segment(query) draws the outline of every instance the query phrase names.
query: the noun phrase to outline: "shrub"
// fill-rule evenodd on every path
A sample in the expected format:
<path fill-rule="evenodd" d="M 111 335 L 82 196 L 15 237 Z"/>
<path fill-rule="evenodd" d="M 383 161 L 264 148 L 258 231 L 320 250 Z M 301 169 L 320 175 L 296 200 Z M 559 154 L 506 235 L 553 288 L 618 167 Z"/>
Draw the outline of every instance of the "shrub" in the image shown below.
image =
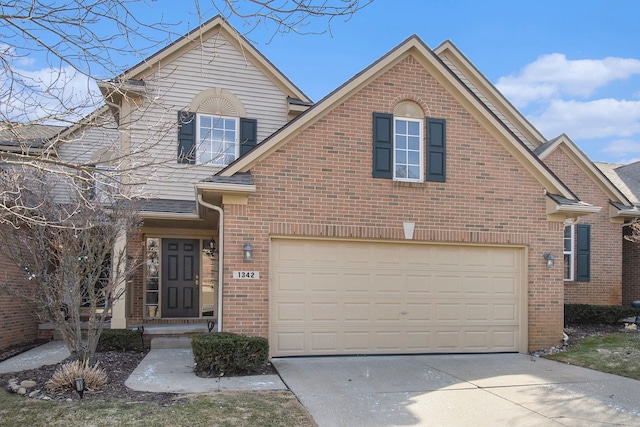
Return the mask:
<path fill-rule="evenodd" d="M 136 348 L 142 345 L 141 336 L 139 331 L 126 329 L 104 329 L 99 339 L 98 348 L 101 351 L 127 351 L 125 350 Z"/>
<path fill-rule="evenodd" d="M 624 318 L 640 315 L 640 309 L 631 307 L 594 305 L 582 304 L 565 304 L 565 309 L 564 314 L 565 324 L 614 324 Z"/>
<path fill-rule="evenodd" d="M 83 378 L 85 382 L 85 386 L 87 390 L 99 390 L 107 381 L 107 376 L 104 370 L 98 367 L 97 363 L 92 367 L 79 360 L 77 360 L 63 365 L 55 371 L 51 379 L 46 384 L 47 389 L 51 391 L 62 391 L 66 389 L 75 390 L 74 381 L 75 378 Z"/>
<path fill-rule="evenodd" d="M 195 335 L 192 340 L 192 347 L 198 371 L 202 373 L 212 373 L 218 375 L 240 373 L 249 373 L 257 370 L 267 362 L 269 351 L 268 341 L 261 337 L 250 337 L 229 333 L 223 332 L 219 333 L 204 333 Z"/>

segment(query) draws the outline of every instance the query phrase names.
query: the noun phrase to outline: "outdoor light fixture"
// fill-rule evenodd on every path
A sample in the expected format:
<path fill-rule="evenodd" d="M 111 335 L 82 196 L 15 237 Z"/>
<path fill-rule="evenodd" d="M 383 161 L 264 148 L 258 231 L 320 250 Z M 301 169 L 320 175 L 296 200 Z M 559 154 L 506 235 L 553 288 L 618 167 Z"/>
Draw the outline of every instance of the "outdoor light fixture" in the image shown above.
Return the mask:
<path fill-rule="evenodd" d="M 83 398 L 83 394 L 85 389 L 85 382 L 84 378 L 79 377 L 81 378 L 74 378 L 74 384 L 76 392 L 78 393 L 81 399 Z"/>
<path fill-rule="evenodd" d="M 246 242 L 243 247 L 243 260 L 246 261 L 253 261 L 253 248 L 250 242 Z"/>
<path fill-rule="evenodd" d="M 213 256 L 216 251 L 215 241 L 212 237 L 212 239 L 207 241 L 204 244 L 203 251 L 206 255 Z"/>
<path fill-rule="evenodd" d="M 553 268 L 555 265 L 555 257 L 550 253 L 552 252 L 545 252 L 544 251 L 543 256 L 546 261 L 546 267 L 549 268 Z"/>

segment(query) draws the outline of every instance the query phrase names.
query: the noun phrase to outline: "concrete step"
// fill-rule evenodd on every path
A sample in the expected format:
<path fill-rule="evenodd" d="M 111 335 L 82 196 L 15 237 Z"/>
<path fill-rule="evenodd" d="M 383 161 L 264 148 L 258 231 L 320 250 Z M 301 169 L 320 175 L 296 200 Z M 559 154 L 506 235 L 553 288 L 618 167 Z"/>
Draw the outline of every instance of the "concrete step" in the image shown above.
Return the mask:
<path fill-rule="evenodd" d="M 155 337 L 151 339 L 151 349 L 184 349 L 191 348 L 191 341 L 192 341 L 190 337 Z"/>

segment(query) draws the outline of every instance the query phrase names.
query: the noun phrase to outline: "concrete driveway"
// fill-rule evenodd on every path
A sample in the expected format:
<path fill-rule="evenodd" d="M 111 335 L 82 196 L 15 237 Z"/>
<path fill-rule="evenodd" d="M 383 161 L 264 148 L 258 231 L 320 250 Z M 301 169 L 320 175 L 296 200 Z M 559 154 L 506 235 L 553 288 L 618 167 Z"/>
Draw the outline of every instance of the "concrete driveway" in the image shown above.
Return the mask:
<path fill-rule="evenodd" d="M 307 409 L 320 427 L 343 426 L 584 426 L 618 425 L 640 426 L 640 381 L 625 378 L 520 354 L 488 354 L 483 355 L 376 356 L 358 357 L 286 358 L 272 360 L 283 380 Z"/>

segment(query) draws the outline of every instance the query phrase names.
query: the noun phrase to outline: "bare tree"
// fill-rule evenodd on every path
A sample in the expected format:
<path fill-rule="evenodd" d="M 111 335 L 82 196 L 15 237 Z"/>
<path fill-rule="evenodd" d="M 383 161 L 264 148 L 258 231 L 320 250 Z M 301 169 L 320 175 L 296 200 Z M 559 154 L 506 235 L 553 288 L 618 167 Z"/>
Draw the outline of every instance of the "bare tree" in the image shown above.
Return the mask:
<path fill-rule="evenodd" d="M 629 229 L 628 233 L 625 233 L 625 239 L 634 243 L 640 243 L 640 220 L 636 218 L 629 223 L 625 224 Z"/>
<path fill-rule="evenodd" d="M 176 38 L 175 30 L 180 23 L 167 21 L 161 18 L 155 22 L 148 12 L 154 3 L 146 0 L 11 0 L 0 2 L 0 67 L 2 71 L 0 79 L 0 119 L 5 129 L 16 130 L 22 126 L 39 123 L 73 124 L 103 103 L 94 81 L 105 79 L 118 75 L 127 67 L 143 59 L 160 45 Z M 262 24 L 272 28 L 271 33 L 276 34 L 280 32 L 319 33 L 330 30 L 332 21 L 338 18 L 348 19 L 373 0 L 284 0 L 277 2 L 270 0 L 193 0 L 191 12 L 197 16 L 200 24 L 211 11 L 230 19 L 235 19 L 245 23 L 243 33 L 247 34 Z M 32 55 L 47 63 L 47 67 L 38 72 L 30 71 L 25 66 L 33 60 Z M 322 21 L 323 26 L 310 25 Z M 189 3 L 182 4 L 188 11 Z"/>
<path fill-rule="evenodd" d="M 73 353 L 86 361 L 91 359 L 108 313 L 117 297 L 116 288 L 136 267 L 123 248 L 114 252 L 116 240 L 136 229 L 134 186 L 143 183 L 148 165 L 156 166 L 157 159 L 142 153 L 175 129 L 175 111 L 166 107 L 154 123 L 136 124 L 127 117 L 113 117 L 96 83 L 108 81 L 110 92 L 126 98 L 128 91 L 118 86 L 131 83 L 112 78 L 177 37 L 175 30 L 181 23 L 149 18 L 148 8 L 158 4 L 151 0 L 0 0 L 0 243 L 5 253 L 17 263 L 33 286 L 25 288 L 22 296 L 36 303 L 42 322 L 52 322 Z M 221 14 L 225 19 L 243 22 L 241 31 L 246 35 L 264 24 L 272 34 L 291 32 L 306 34 L 330 31 L 332 22 L 339 17 L 347 19 L 373 0 L 193 0 L 190 4 L 200 25 L 209 14 Z M 60 149 L 66 144 L 83 144 L 87 133 L 100 128 L 100 155 L 91 159 L 62 155 Z M 120 150 L 120 122 L 126 122 L 130 133 L 147 135 L 145 143 Z M 83 307 L 88 314 L 86 340 L 82 334 L 81 311 Z M 47 64 L 38 71 L 32 71 L 28 64 L 35 58 Z M 153 95 L 144 94 L 144 105 L 154 105 Z M 97 150 L 94 145 L 80 151 Z M 98 192 L 90 196 L 91 187 Z"/>
<path fill-rule="evenodd" d="M 70 142 L 74 143 L 83 139 L 83 128 L 104 128 L 107 141 L 116 155 L 111 158 L 111 164 L 117 163 L 123 178 L 142 165 L 129 163 L 126 158 L 130 154 L 120 152 L 116 121 L 126 122 L 129 118 L 123 117 L 109 121 L 96 114 L 106 103 L 95 82 L 108 82 L 110 92 L 126 98 L 126 91 L 119 87 L 128 83 L 113 78 L 178 37 L 177 30 L 182 23 L 170 21 L 148 11 L 163 7 L 153 0 L 0 0 L 0 124 L 0 149 L 8 144 L 15 149 L 4 150 L 0 156 L 0 165 L 23 165 L 42 168 L 53 173 L 86 173 L 96 166 L 95 162 L 80 161 L 60 155 L 57 150 L 60 145 Z M 260 27 L 267 27 L 266 35 L 290 32 L 309 34 L 330 31 L 332 22 L 339 18 L 347 20 L 373 0 L 198 0 L 181 4 L 201 25 L 212 13 L 240 23 L 239 29 L 245 36 Z M 160 141 L 163 134 L 175 131 L 174 116 L 169 119 L 134 131 L 148 134 L 148 141 Z M 139 156 L 141 149 L 151 150 L 151 143 L 132 148 Z M 28 65 L 36 59 L 39 65 L 37 72 Z M 145 96 L 145 105 L 152 105 L 154 100 Z M 109 141 L 109 132 L 117 135 Z M 33 139 L 35 132 L 42 134 Z M 148 158 L 151 163 L 157 159 Z"/>
<path fill-rule="evenodd" d="M 27 178 L 21 171 L 6 171 L 0 175 L 0 190 L 11 209 L 0 218 L 0 238 L 4 255 L 10 258 L 19 266 L 23 276 L 15 278 L 4 278 L 3 282 L 26 279 L 31 285 L 19 290 L 17 296 L 28 299 L 33 303 L 42 322 L 50 322 L 62 337 L 73 355 L 90 363 L 114 301 L 122 297 L 116 291 L 138 265 L 136 254 L 128 253 L 125 246 L 115 244 L 126 234 L 135 232 L 137 225 L 136 209 L 129 200 L 114 197 L 106 188 L 86 188 L 85 194 L 76 194 L 64 203 L 58 203 L 51 197 L 53 182 L 50 176 L 39 174 Z"/>

